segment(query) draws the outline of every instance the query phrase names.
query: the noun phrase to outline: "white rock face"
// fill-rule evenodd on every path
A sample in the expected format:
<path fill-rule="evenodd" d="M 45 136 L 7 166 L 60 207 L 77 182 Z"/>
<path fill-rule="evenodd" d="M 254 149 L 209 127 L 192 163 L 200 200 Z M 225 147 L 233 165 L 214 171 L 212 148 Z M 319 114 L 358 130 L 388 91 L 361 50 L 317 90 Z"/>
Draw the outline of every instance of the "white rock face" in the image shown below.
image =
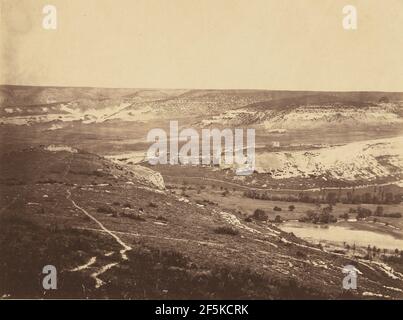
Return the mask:
<path fill-rule="evenodd" d="M 279 179 L 301 177 L 309 177 L 310 175 L 321 176 L 321 175 L 337 179 L 349 180 L 353 181 L 358 179 L 371 180 L 381 177 L 388 177 L 393 176 L 398 177 L 403 174 L 403 136 L 393 138 L 381 139 L 350 143 L 342 146 L 333 146 L 311 151 L 277 152 L 265 152 L 256 155 L 256 166 L 258 172 L 271 172 L 274 179 Z"/>
<path fill-rule="evenodd" d="M 257 124 L 261 125 L 270 133 L 284 133 L 290 129 L 317 128 L 328 127 L 329 125 L 336 126 L 378 125 L 403 124 L 403 120 L 399 114 L 399 110 L 403 107 L 399 104 L 384 104 L 380 104 L 363 107 L 358 107 L 347 105 L 306 105 L 298 107 L 281 109 L 275 110 L 271 109 L 263 110 L 256 110 L 252 108 L 243 108 L 235 110 L 230 110 L 202 121 L 203 126 L 218 124 L 231 126 L 240 125 Z"/>
<path fill-rule="evenodd" d="M 341 107 L 312 105 L 297 108 L 285 113 L 274 114 L 273 116 L 268 118 L 263 124 L 267 129 L 280 128 L 292 129 L 293 128 L 305 128 L 319 127 L 331 125 L 348 125 L 352 126 L 362 124 L 372 125 L 393 124 L 397 124 L 402 123 L 402 120 L 396 112 L 397 110 L 395 106 L 385 105 L 374 106 L 365 108 L 358 108 L 346 106 Z"/>
<path fill-rule="evenodd" d="M 133 163 L 134 164 L 144 161 L 146 157 L 146 152 L 144 151 L 137 151 L 133 152 L 129 152 L 116 155 L 109 155 L 105 156 L 105 158 L 118 163 L 127 164 Z"/>
<path fill-rule="evenodd" d="M 127 167 L 134 174 L 134 178 L 137 180 L 147 184 L 153 187 L 161 190 L 165 190 L 165 186 L 163 178 L 161 174 L 148 168 L 138 165 L 132 165 Z"/>
<path fill-rule="evenodd" d="M 62 145 L 50 145 L 46 147 L 45 146 L 45 150 L 53 152 L 57 152 L 64 151 L 72 153 L 76 153 L 79 152 L 75 149 L 71 147 Z"/>

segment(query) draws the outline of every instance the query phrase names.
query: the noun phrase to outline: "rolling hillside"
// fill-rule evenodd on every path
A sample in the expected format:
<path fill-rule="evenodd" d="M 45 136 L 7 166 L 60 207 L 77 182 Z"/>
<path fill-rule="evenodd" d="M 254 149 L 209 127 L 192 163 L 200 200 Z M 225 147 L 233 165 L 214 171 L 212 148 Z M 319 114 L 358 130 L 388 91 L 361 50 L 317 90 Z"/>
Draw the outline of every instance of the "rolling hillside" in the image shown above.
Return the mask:
<path fill-rule="evenodd" d="M 354 295 L 359 298 L 376 297 L 403 297 L 403 274 L 382 263 L 348 258 L 339 254 L 331 253 L 279 230 L 274 225 L 256 221 L 246 222 L 235 212 L 223 211 L 215 204 L 200 205 L 165 190 L 160 190 L 133 175 L 130 167 L 122 167 L 96 155 L 65 146 L 46 146 L 39 148 L 30 148 L 2 155 L 1 168 L 0 254 L 2 261 L 0 268 L 0 297 L 45 297 L 198 298 L 339 298 L 346 295 L 341 289 L 342 267 L 354 263 L 360 275 L 360 287 Z M 54 263 L 59 273 L 59 289 L 53 293 L 44 293 L 37 278 L 42 266 Z M 21 260 L 30 262 L 21 265 Z"/>
<path fill-rule="evenodd" d="M 302 129 L 306 128 L 313 129 L 317 128 L 354 127 L 360 126 L 364 127 L 387 126 L 392 125 L 401 126 L 403 121 L 403 100 L 390 101 L 386 94 L 378 100 L 359 101 L 351 99 L 354 97 L 346 97 L 343 95 L 324 95 L 312 95 L 296 98 L 288 98 L 251 104 L 244 107 L 224 112 L 211 118 L 202 121 L 202 125 L 206 126 L 221 125 L 234 126 L 257 125 L 267 130 L 276 129 L 290 130 L 295 129 Z"/>

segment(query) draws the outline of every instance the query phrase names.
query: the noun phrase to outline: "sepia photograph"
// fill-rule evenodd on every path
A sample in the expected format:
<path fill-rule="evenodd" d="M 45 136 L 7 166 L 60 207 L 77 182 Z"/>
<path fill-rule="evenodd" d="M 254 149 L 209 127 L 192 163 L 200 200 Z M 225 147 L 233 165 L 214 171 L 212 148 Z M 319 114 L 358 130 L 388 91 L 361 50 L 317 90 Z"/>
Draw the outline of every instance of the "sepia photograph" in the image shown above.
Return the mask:
<path fill-rule="evenodd" d="M 266 300 L 403 300 L 403 1 L 284 0 L 135 0 L 0 0 L 0 300 L 74 299 L 187 301 L 196 300 L 216 300 L 217 310 L 206 304 L 197 310 L 160 303 L 151 313 L 159 315 L 248 315 L 247 301 Z M 233 300 L 237 303 L 220 308 L 220 300 Z"/>

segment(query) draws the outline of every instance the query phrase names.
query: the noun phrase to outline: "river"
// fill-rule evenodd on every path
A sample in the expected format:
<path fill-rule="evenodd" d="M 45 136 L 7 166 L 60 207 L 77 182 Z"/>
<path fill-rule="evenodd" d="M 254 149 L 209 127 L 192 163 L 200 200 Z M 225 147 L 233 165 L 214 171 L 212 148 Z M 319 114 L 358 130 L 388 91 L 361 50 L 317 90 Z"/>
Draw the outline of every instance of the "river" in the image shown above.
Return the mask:
<path fill-rule="evenodd" d="M 365 230 L 359 230 L 343 226 L 335 225 L 317 225 L 292 221 L 294 222 L 286 222 L 279 225 L 279 228 L 286 232 L 293 232 L 296 236 L 315 243 L 328 242 L 335 242 L 342 244 L 345 242 L 350 245 L 354 244 L 357 246 L 367 247 L 368 245 L 383 249 L 394 250 L 396 249 L 403 250 L 403 240 L 384 233 L 379 233 L 375 231 Z"/>

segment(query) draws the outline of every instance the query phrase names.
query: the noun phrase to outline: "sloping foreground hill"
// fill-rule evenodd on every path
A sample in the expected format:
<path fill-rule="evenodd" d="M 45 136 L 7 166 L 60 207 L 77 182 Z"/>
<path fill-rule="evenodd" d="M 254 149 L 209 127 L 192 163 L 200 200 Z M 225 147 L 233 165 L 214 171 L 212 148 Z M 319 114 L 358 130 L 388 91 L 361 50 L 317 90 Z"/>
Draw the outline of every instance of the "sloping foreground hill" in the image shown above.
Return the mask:
<path fill-rule="evenodd" d="M 2 154 L 0 173 L 0 258 L 0 297 L 57 297 L 144 298 L 253 298 L 273 299 L 354 297 L 359 298 L 403 298 L 403 271 L 401 266 L 390 266 L 374 261 L 350 259 L 338 254 L 328 253 L 276 228 L 270 224 L 241 221 L 234 212 L 224 212 L 216 205 L 201 205 L 154 187 L 131 172 L 132 167 L 122 167 L 98 156 L 66 147 L 30 148 L 16 152 Z M 343 270 L 344 265 L 354 265 L 359 273 L 358 291 L 346 293 L 342 289 Z M 46 291 L 42 288 L 42 267 L 51 264 L 58 269 L 58 290 Z"/>

